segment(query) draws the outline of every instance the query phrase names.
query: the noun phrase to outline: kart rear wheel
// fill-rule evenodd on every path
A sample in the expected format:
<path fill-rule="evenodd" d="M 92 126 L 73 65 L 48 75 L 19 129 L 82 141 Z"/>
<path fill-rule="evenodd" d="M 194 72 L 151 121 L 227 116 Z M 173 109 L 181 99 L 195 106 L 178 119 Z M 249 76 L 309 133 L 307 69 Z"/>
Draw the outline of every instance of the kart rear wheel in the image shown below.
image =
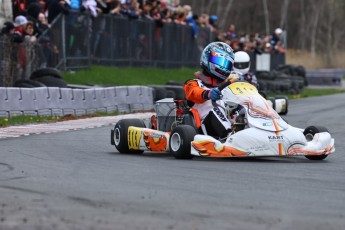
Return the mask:
<path fill-rule="evenodd" d="M 142 120 L 138 119 L 123 119 L 116 123 L 115 127 L 114 128 L 114 143 L 117 150 L 121 153 L 142 153 L 145 151 L 141 150 L 133 150 L 129 149 L 128 140 L 128 128 L 129 126 L 133 126 L 141 128 L 145 128 L 145 124 Z"/>
<path fill-rule="evenodd" d="M 170 137 L 169 144 L 170 153 L 177 159 L 192 159 L 193 157 L 190 152 L 191 152 L 191 143 L 194 139 L 194 136 L 197 134 L 195 129 L 191 126 L 187 125 L 178 125 L 173 131 Z"/>
<path fill-rule="evenodd" d="M 303 133 L 305 136 L 307 140 L 307 141 L 311 141 L 316 133 L 324 132 L 328 132 L 328 129 L 324 127 L 320 126 L 310 126 L 306 128 Z M 328 155 L 306 155 L 305 157 L 310 160 L 321 160 L 325 159 Z"/>
<path fill-rule="evenodd" d="M 287 96 L 276 96 L 275 99 L 284 99 L 286 104 L 285 105 L 285 110 L 279 113 L 281 115 L 286 115 L 288 112 L 288 105 L 289 105 L 288 101 L 289 103 L 288 98 Z"/>

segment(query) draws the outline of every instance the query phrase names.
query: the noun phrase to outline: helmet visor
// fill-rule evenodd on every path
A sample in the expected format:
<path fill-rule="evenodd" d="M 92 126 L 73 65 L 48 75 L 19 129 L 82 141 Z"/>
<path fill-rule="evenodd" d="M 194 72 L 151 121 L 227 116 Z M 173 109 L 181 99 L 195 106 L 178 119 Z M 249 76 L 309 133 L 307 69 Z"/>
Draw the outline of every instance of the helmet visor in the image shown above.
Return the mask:
<path fill-rule="evenodd" d="M 209 58 L 209 62 L 213 63 L 214 64 L 218 65 L 230 71 L 232 68 L 232 61 L 228 59 L 227 60 L 224 56 L 220 56 L 218 53 L 214 52 L 211 52 Z"/>
<path fill-rule="evenodd" d="M 235 68 L 238 69 L 244 69 L 248 68 L 250 63 L 248 62 L 235 62 L 234 65 Z"/>

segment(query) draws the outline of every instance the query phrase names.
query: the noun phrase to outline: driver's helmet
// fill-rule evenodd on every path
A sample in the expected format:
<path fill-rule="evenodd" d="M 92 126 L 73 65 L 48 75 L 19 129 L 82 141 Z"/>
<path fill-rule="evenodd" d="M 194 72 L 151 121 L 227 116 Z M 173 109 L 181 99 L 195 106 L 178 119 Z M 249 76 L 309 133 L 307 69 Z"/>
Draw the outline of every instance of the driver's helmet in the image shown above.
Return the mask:
<path fill-rule="evenodd" d="M 244 75 L 248 73 L 250 68 L 250 58 L 248 54 L 246 52 L 242 51 L 239 51 L 235 53 L 234 67 L 234 71 L 239 72 Z"/>
<path fill-rule="evenodd" d="M 233 50 L 230 46 L 225 43 L 221 42 L 212 42 L 204 48 L 204 49 L 201 56 L 200 63 L 201 67 L 211 76 L 209 77 L 220 78 L 218 79 L 224 80 L 229 76 L 233 66 L 234 59 L 234 55 Z"/>

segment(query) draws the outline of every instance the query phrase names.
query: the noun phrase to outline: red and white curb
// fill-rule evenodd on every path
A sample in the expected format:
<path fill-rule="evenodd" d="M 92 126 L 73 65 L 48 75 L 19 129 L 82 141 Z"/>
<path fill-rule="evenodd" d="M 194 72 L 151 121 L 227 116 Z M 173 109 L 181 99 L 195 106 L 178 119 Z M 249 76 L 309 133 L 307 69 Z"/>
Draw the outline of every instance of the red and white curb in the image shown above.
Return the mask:
<path fill-rule="evenodd" d="M 114 116 L 98 117 L 88 118 L 84 119 L 72 120 L 58 122 L 52 123 L 47 123 L 33 124 L 17 126 L 12 126 L 4 128 L 0 128 L 0 139 L 12 138 L 31 135 L 32 134 L 45 134 L 66 131 L 68 131 L 84 129 L 101 127 L 111 125 L 115 125 L 115 123 L 122 119 L 131 118 L 144 119 L 149 117 L 154 113 L 138 113 L 134 114 L 130 114 Z"/>

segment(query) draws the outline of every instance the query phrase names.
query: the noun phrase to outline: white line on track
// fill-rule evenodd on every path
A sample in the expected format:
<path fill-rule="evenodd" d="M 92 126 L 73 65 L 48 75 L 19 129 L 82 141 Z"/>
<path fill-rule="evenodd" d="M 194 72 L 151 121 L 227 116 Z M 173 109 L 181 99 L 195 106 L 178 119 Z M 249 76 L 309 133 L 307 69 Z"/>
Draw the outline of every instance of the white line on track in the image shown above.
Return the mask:
<path fill-rule="evenodd" d="M 17 126 L 12 126 L 4 128 L 0 128 L 0 139 L 13 138 L 23 136 L 27 136 L 33 134 L 46 134 L 58 132 L 84 129 L 101 127 L 110 125 L 114 125 L 118 120 L 129 118 L 135 118 L 142 119 L 150 117 L 154 113 L 137 113 L 133 114 L 130 114 L 114 116 L 98 117 L 74 120 L 62 121 L 61 122 L 49 123 L 32 124 Z"/>

